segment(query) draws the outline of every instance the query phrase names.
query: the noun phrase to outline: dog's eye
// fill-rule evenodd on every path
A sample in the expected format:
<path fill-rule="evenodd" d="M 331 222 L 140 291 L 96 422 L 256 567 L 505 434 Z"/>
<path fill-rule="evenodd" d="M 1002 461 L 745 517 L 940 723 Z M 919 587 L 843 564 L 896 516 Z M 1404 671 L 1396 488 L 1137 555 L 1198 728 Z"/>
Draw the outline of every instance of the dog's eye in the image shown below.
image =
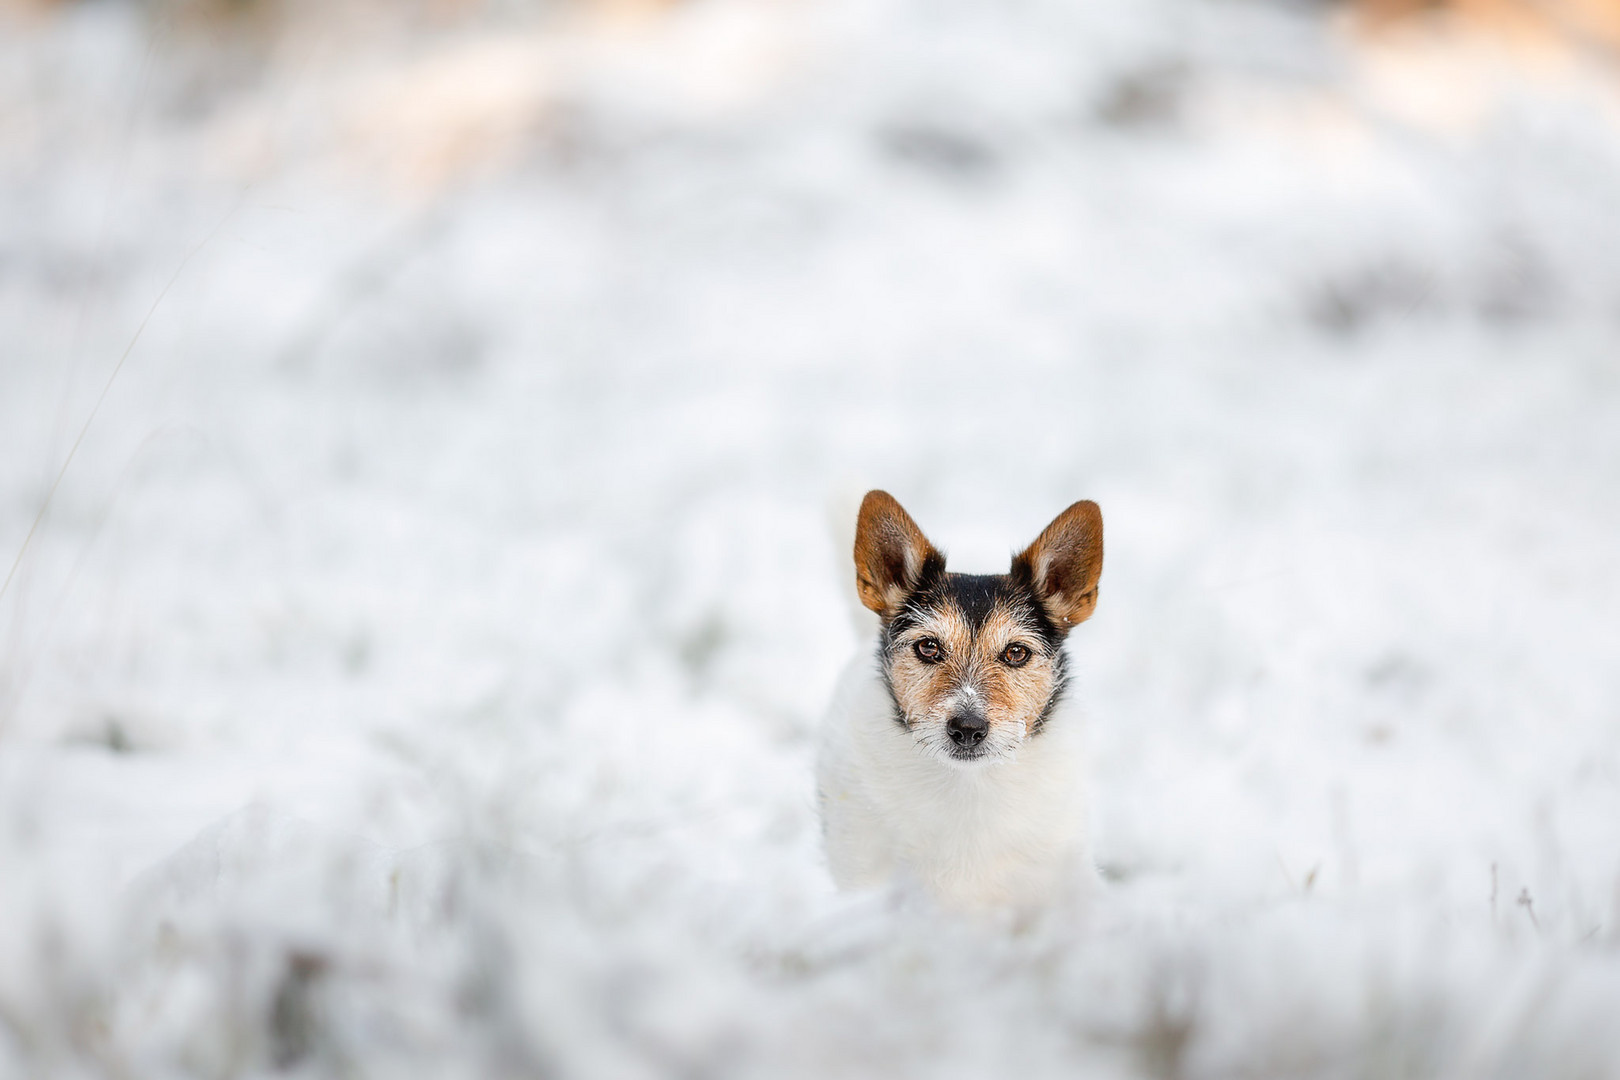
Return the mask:
<path fill-rule="evenodd" d="M 937 663 L 942 657 L 943 651 L 939 642 L 932 638 L 923 638 L 916 642 L 913 648 L 917 657 L 925 663 Z"/>
<path fill-rule="evenodd" d="M 1024 644 L 1016 642 L 1007 646 L 1001 655 L 1003 662 L 1013 667 L 1019 667 L 1025 664 L 1031 657 L 1031 650 Z"/>

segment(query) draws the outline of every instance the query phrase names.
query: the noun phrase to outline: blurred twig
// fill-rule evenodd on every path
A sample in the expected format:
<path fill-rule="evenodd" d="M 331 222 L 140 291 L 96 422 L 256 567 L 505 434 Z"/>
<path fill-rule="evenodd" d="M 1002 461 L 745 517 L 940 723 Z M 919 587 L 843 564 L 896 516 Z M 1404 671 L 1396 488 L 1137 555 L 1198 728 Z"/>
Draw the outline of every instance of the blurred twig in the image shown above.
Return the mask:
<path fill-rule="evenodd" d="M 366 253 L 341 275 L 326 296 L 282 350 L 278 365 L 284 370 L 298 371 L 306 369 L 326 340 L 353 312 L 371 298 L 384 292 L 411 261 L 441 229 L 445 221 L 444 200 L 439 200 Z"/>
<path fill-rule="evenodd" d="M 60 487 L 63 480 L 109 392 L 151 319 L 187 266 L 198 253 L 209 244 L 241 206 L 240 198 L 200 242 L 186 253 L 157 296 L 109 374 L 43 500 L 0 588 L 0 600 L 4 597 Z"/>

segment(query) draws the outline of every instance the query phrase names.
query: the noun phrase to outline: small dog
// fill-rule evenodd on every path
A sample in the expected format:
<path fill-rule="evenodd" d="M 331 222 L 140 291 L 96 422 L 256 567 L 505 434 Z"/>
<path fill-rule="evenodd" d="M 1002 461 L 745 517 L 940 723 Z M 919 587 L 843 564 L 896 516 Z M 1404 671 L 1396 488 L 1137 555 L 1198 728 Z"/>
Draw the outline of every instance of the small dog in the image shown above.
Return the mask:
<path fill-rule="evenodd" d="M 1085 881 L 1088 868 L 1078 719 L 1069 706 L 1064 638 L 1095 609 L 1103 552 L 1101 513 L 1095 502 L 1079 501 L 1060 514 L 1001 576 L 948 573 L 945 559 L 895 499 L 883 491 L 870 491 L 860 507 L 854 553 L 860 602 L 882 618 L 874 655 L 857 658 L 844 673 L 824 727 L 816 775 L 826 850 L 833 876 L 841 889 L 910 882 L 923 886 L 944 906 L 961 910 L 1038 905 Z"/>

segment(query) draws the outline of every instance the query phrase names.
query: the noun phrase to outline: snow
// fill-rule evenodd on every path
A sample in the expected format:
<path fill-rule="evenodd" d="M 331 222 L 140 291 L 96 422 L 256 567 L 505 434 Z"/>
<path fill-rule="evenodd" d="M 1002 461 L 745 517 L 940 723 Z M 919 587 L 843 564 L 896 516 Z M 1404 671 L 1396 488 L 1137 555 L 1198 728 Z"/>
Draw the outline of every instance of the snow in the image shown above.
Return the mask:
<path fill-rule="evenodd" d="M 1601 57 L 1472 32 L 1366 39 L 1321 6 L 1240 0 L 698 0 L 661 10 L 507 6 L 464 18 L 297 6 L 237 26 L 175 6 L 102 2 L 1 10 L 0 563 L 22 556 L 0 603 L 0 1076 L 853 1076 L 1604 1075 L 1620 1069 L 1620 431 L 1620 89 Z M 960 569 L 993 570 L 1074 498 L 1102 504 L 1109 545 L 1098 613 L 1071 641 L 1089 722 L 1100 896 L 1027 924 L 955 919 L 903 898 L 836 895 L 819 855 L 810 771 L 818 715 L 859 635 L 847 549 L 856 501 L 873 485 L 893 491 Z"/>

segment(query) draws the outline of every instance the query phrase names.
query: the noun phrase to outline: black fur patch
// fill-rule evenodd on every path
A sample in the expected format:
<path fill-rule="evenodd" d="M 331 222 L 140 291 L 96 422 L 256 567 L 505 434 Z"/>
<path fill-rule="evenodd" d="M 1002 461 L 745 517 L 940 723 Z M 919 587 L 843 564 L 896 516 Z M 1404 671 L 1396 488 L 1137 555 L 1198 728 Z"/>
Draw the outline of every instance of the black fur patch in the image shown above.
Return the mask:
<path fill-rule="evenodd" d="M 1007 577 L 1000 575 L 947 574 L 942 584 L 942 594 L 954 601 L 966 618 L 972 631 L 977 635 L 998 601 L 1008 597 Z"/>
<path fill-rule="evenodd" d="M 891 640 L 886 634 L 878 647 L 876 658 L 879 670 L 893 710 L 893 719 L 903 729 L 910 731 L 910 726 L 894 692 L 891 675 Z"/>
<path fill-rule="evenodd" d="M 1062 700 L 1069 686 L 1069 676 L 1067 670 L 1067 656 L 1059 650 L 1055 658 L 1056 676 L 1052 692 L 1029 731 L 1031 737 L 1044 729 L 1045 724 L 1057 706 Z"/>
<path fill-rule="evenodd" d="M 953 604 L 962 612 L 974 634 L 979 631 L 992 610 L 1000 603 L 1012 611 L 1040 641 L 1049 656 L 1061 643 L 1066 635 L 1049 616 L 1034 592 L 1027 568 L 1015 564 L 1013 572 L 1005 575 L 984 575 L 930 572 L 932 559 L 925 566 L 919 585 L 906 599 L 885 628 L 886 647 L 918 623 L 921 612 Z"/>

